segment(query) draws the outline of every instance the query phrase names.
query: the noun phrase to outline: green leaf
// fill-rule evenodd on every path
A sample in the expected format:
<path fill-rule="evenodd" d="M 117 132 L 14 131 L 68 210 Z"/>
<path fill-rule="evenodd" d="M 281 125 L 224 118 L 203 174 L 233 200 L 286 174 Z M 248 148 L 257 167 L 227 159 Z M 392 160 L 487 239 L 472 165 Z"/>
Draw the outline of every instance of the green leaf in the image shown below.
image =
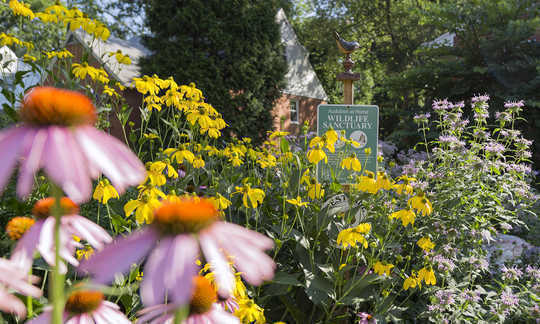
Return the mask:
<path fill-rule="evenodd" d="M 272 281 L 272 283 L 283 285 L 300 286 L 301 286 L 301 282 L 297 279 L 298 275 L 293 275 L 282 271 L 277 271 Z"/>
<path fill-rule="evenodd" d="M 292 315 L 297 323 L 301 323 L 305 322 L 305 313 L 301 311 L 295 301 L 291 300 L 290 296 L 285 295 L 281 295 L 279 298 L 281 302 L 285 305 L 287 309 Z"/>
<path fill-rule="evenodd" d="M 345 295 L 341 299 L 340 297 L 340 302 L 349 305 L 353 305 L 367 300 L 374 295 L 375 292 L 369 286 L 375 285 L 384 280 L 384 277 L 374 274 L 370 274 L 361 279 L 355 280 L 349 280 L 345 286 L 343 290 Z"/>
<path fill-rule="evenodd" d="M 304 270 L 306 282 L 306 289 L 305 291 L 311 301 L 315 304 L 326 304 L 330 302 L 335 299 L 335 294 L 333 290 L 333 284 L 329 280 L 325 279 L 320 276 L 316 276 L 311 272 L 305 269 Z"/>
<path fill-rule="evenodd" d="M 295 256 L 300 266 L 304 269 L 311 269 L 311 265 L 310 261 L 309 250 L 305 248 L 302 244 L 297 244 L 295 250 Z"/>
<path fill-rule="evenodd" d="M 287 295 L 289 291 L 289 289 L 280 284 L 269 284 L 264 286 L 264 295 L 265 297 L 278 296 Z"/>
<path fill-rule="evenodd" d="M 29 73 L 31 71 L 17 71 L 15 74 L 15 84 L 19 84 L 24 86 L 24 84 L 22 80 L 25 74 Z"/>
<path fill-rule="evenodd" d="M 296 231 L 293 231 L 293 235 L 295 239 L 301 246 L 307 250 L 311 249 L 310 248 L 310 244 L 307 238 Z"/>
<path fill-rule="evenodd" d="M 111 214 L 111 222 L 115 230 L 115 233 L 121 233 L 125 231 L 129 228 L 130 222 L 127 220 L 122 216 L 115 214 Z"/>
<path fill-rule="evenodd" d="M 289 152 L 290 150 L 289 144 L 287 140 L 283 137 L 282 136 L 280 143 L 280 148 L 281 152 Z"/>
<path fill-rule="evenodd" d="M 2 106 L 4 111 L 13 122 L 17 122 L 18 120 L 18 115 L 16 111 L 8 104 L 4 103 Z"/>

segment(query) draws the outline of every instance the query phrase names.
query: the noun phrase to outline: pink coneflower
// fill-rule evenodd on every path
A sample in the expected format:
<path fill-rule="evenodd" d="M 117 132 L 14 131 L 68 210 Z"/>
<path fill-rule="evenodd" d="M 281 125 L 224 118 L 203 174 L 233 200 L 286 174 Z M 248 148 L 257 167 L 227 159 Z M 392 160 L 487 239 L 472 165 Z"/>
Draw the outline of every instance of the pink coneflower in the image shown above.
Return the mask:
<path fill-rule="evenodd" d="M 193 287 L 189 304 L 189 316 L 185 319 L 184 324 L 240 324 L 239 319 L 221 308 L 217 303 L 217 295 L 209 280 L 201 276 L 195 276 L 193 279 Z M 175 310 L 182 305 L 170 304 L 160 304 L 143 309 L 137 314 L 141 316 L 136 322 L 155 324 L 173 324 Z"/>
<path fill-rule="evenodd" d="M 30 284 L 29 281 L 34 283 L 40 280 L 34 276 L 28 277 L 27 272 L 23 271 L 10 261 L 2 258 L 0 258 L 0 311 L 17 314 L 20 317 L 26 317 L 26 308 L 19 298 L 16 297 L 9 293 L 8 290 L 13 290 L 23 294 L 38 298 L 42 295 L 42 291 L 38 288 Z"/>
<path fill-rule="evenodd" d="M 55 262 L 54 236 L 55 218 L 51 214 L 51 210 L 55 203 L 55 198 L 45 198 L 37 202 L 34 206 L 32 211 L 37 220 L 26 232 L 19 240 L 15 249 L 10 259 L 27 273 L 31 268 L 33 261 L 34 252 L 37 248 L 43 258 L 49 265 L 54 266 Z M 79 263 L 73 255 L 76 247 L 81 246 L 73 238 L 74 235 L 86 241 L 96 249 L 102 249 L 105 243 L 109 243 L 113 240 L 108 233 L 98 225 L 87 219 L 77 214 L 79 210 L 77 205 L 67 197 L 63 197 L 60 201 L 62 213 L 60 229 L 60 240 L 61 244 L 59 252 L 62 258 L 74 266 L 78 266 Z M 67 269 L 65 264 L 61 263 L 60 268 L 61 273 L 65 273 Z"/>
<path fill-rule="evenodd" d="M 208 198 L 183 198 L 175 201 L 168 201 L 156 210 L 153 223 L 144 229 L 118 241 L 81 264 L 80 270 L 87 271 L 94 276 L 94 280 L 100 283 L 110 282 L 116 273 L 129 270 L 130 266 L 148 254 L 151 249 L 156 247 L 150 254 L 144 269 L 145 276 L 141 285 L 141 297 L 144 304 L 149 306 L 162 303 L 166 294 L 171 301 L 180 305 L 189 301 L 192 285 L 191 278 L 197 274 L 198 268 L 196 261 L 199 251 L 199 245 L 206 260 L 214 273 L 220 296 L 226 299 L 230 296 L 235 284 L 235 278 L 227 258 L 231 259 L 246 281 L 254 285 L 259 285 L 273 277 L 275 262 L 262 251 L 273 248 L 273 241 L 265 236 L 237 225 L 220 221 L 219 214 L 214 205 Z"/>
<path fill-rule="evenodd" d="M 78 324 L 82 323 L 105 324 L 116 323 L 114 324 L 132 323 L 120 310 L 119 306 L 111 302 L 104 300 L 104 295 L 98 291 L 79 290 L 72 293 L 67 300 L 62 322 L 66 324 Z M 46 307 L 41 315 L 34 319 L 28 322 L 28 324 L 47 324 L 51 323 L 52 311 L 52 307 Z"/>
<path fill-rule="evenodd" d="M 26 94 L 19 112 L 23 123 L 0 132 L 0 151 L 3 155 L 0 165 L 0 193 L 2 192 L 16 164 L 20 162 L 19 176 L 17 186 L 17 192 L 20 197 L 25 197 L 31 192 L 35 173 L 42 168 L 51 180 L 60 186 L 69 197 L 78 203 L 88 200 L 92 192 L 92 179 L 98 177 L 101 172 L 107 176 L 119 192 L 123 192 L 127 186 L 140 184 L 145 178 L 145 168 L 135 155 L 120 141 L 103 132 L 92 127 L 97 118 L 95 107 L 87 97 L 77 92 L 49 87 L 36 87 Z"/>

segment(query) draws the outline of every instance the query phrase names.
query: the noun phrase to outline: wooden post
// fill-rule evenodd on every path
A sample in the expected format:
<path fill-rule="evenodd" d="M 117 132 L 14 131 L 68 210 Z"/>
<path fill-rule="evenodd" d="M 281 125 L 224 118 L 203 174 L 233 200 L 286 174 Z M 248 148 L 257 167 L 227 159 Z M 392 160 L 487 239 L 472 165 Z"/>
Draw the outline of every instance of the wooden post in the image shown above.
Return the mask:
<path fill-rule="evenodd" d="M 344 104 L 350 105 L 354 105 L 354 91 L 353 82 L 360 79 L 360 73 L 354 73 L 351 71 L 354 66 L 354 62 L 351 58 L 349 53 L 346 57 L 343 64 L 345 71 L 337 75 L 337 80 L 344 82 Z"/>
<path fill-rule="evenodd" d="M 354 105 L 354 89 L 353 85 L 354 81 L 360 80 L 360 74 L 351 72 L 354 65 L 354 60 L 353 62 L 349 54 L 347 54 L 343 64 L 345 71 L 337 75 L 337 80 L 343 82 L 344 86 L 344 104 L 349 105 Z M 342 188 L 345 193 L 348 193 L 350 190 L 350 185 L 346 184 L 342 184 Z"/>
<path fill-rule="evenodd" d="M 354 98 L 353 81 L 351 80 L 345 80 L 343 81 L 344 85 L 344 103 L 347 104 L 352 105 L 354 102 Z"/>

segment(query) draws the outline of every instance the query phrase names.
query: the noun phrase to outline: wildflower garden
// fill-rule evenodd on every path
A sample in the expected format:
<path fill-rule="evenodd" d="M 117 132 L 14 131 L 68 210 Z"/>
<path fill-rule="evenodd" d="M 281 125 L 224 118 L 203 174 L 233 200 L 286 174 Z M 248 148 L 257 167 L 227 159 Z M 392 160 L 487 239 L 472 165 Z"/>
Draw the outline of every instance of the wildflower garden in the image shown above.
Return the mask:
<path fill-rule="evenodd" d="M 13 87 L 2 86 L 2 94 L 9 102 L 2 107 L 2 128 L 0 132 L 0 223 L 4 229 L 0 238 L 0 323 L 337 323 L 537 323 L 540 319 L 540 272 L 538 254 L 526 254 L 507 261 L 489 247 L 499 236 L 516 228 L 525 228 L 524 217 L 537 217 L 539 196 L 531 185 L 530 142 L 514 127 L 526 107 L 522 101 L 507 102 L 504 106 L 491 106 L 488 94 L 458 101 L 436 100 L 431 111 L 414 117 L 422 140 L 400 161 L 389 143 L 380 141 L 377 173 L 365 169 L 367 158 L 378 153 L 367 150 L 359 157 L 351 151 L 360 144 L 333 129 L 317 136 L 306 123 L 299 135 L 273 130 L 262 145 L 255 145 L 248 136 L 223 140 L 228 123 L 195 84 L 178 84 L 168 76 L 144 75 L 131 81 L 143 99 L 139 120 L 132 121 L 121 94 L 125 89 L 104 68 L 73 61 L 73 54 L 63 47 L 46 53 L 32 43 L 0 30 L 0 45 L 25 52 L 24 61 L 43 76 L 42 81 L 17 96 Z M 82 30 L 96 40 L 109 38 L 107 26 L 75 9 L 56 4 L 34 13 L 23 1 L 0 2 L 26 28 Z M 316 171 L 336 152 L 339 160 L 330 180 L 319 181 Z M 109 119 L 113 114 L 120 119 L 124 137 L 120 140 L 107 133 Z M 122 67 L 130 65 L 130 58 L 121 53 L 111 53 Z M 435 129 L 439 135 L 433 141 L 424 134 Z M 336 181 L 340 174 L 347 174 L 347 184 Z M 15 83 L 21 85 L 24 73 L 15 75 Z"/>

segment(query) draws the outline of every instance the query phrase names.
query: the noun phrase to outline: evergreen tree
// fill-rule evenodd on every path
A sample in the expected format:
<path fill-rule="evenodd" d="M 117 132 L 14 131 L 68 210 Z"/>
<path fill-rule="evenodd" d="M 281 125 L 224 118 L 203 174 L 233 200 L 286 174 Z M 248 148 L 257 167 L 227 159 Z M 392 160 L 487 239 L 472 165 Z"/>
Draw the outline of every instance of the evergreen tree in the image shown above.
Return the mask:
<path fill-rule="evenodd" d="M 248 136 L 260 143 L 272 126 L 272 108 L 276 99 L 280 96 L 286 65 L 281 42 L 279 27 L 274 18 L 279 6 L 273 1 L 239 0 L 203 0 L 161 1 L 154 0 L 146 4 L 146 21 L 152 35 L 144 38 L 145 45 L 154 53 L 141 62 L 143 73 L 150 74 L 156 73 L 161 77 L 173 76 L 178 83 L 186 84 L 193 82 L 203 91 L 207 100 L 218 110 L 229 125 L 229 135 Z"/>

